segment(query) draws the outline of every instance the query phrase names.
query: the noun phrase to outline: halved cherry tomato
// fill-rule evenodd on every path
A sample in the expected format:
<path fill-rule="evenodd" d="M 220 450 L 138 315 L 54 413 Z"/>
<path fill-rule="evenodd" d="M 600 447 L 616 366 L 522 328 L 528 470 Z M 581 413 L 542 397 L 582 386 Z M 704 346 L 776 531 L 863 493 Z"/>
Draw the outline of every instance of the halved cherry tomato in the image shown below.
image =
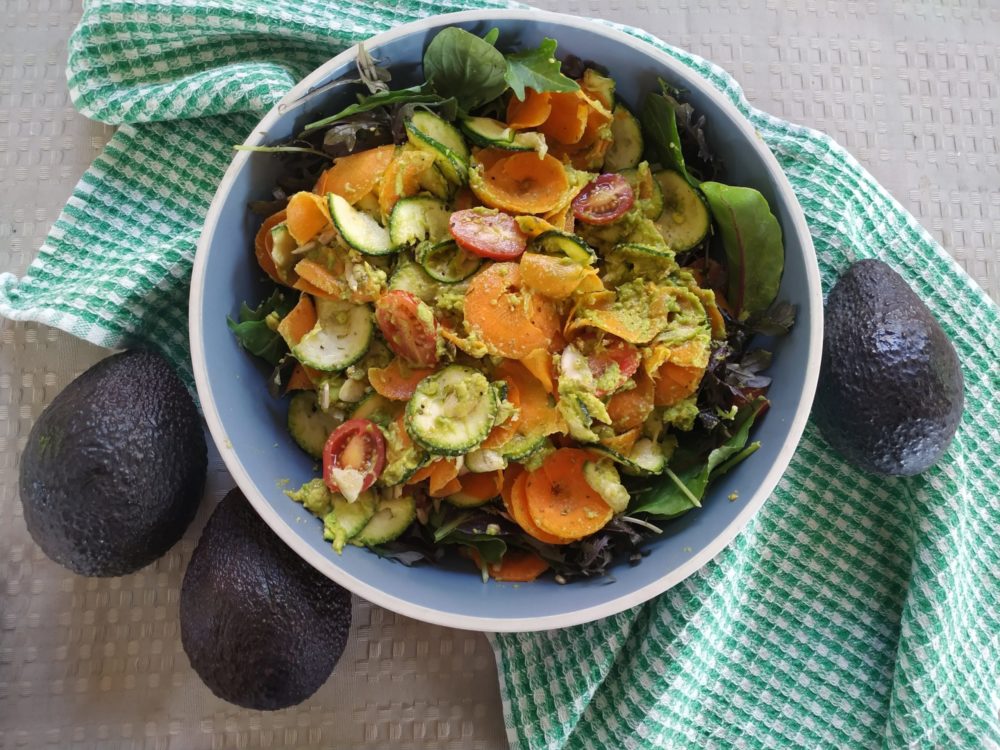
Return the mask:
<path fill-rule="evenodd" d="M 375 317 L 389 347 L 394 353 L 413 364 L 422 367 L 431 367 L 437 363 L 437 324 L 430 309 L 413 294 L 403 290 L 392 290 L 379 298 L 375 304 Z"/>
<path fill-rule="evenodd" d="M 632 189 L 623 176 L 613 173 L 604 173 L 584 187 L 572 202 L 573 211 L 576 218 L 585 223 L 595 225 L 603 225 L 614 221 L 622 216 L 634 205 L 635 197 Z"/>
<path fill-rule="evenodd" d="M 478 208 L 471 208 L 452 213 L 449 222 L 449 230 L 458 245 L 467 251 L 482 257 L 498 260 L 513 260 L 519 258 L 525 251 L 527 244 L 527 237 L 521 231 L 519 226 L 513 217 L 500 211 Z"/>
<path fill-rule="evenodd" d="M 332 432 L 324 446 L 323 457 L 323 477 L 328 488 L 334 492 L 345 494 L 333 474 L 333 469 L 352 470 L 360 473 L 363 477 L 359 493 L 372 486 L 385 467 L 386 461 L 386 443 L 381 430 L 372 421 L 365 419 L 352 419 L 345 422 Z"/>
<path fill-rule="evenodd" d="M 611 335 L 606 335 L 603 340 L 603 347 L 588 356 L 588 363 L 595 380 L 599 380 L 613 364 L 617 364 L 619 372 L 618 381 L 614 383 L 607 389 L 597 388 L 594 394 L 600 397 L 613 393 L 622 387 L 636 372 L 641 362 L 641 356 L 638 349 L 633 345 Z"/>

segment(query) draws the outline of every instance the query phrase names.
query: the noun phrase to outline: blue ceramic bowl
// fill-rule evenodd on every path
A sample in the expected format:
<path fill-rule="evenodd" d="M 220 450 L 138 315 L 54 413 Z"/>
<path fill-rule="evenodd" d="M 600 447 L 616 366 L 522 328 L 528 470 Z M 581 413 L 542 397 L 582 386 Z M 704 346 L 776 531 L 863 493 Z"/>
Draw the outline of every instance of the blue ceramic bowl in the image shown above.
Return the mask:
<path fill-rule="evenodd" d="M 696 110 L 707 117 L 711 146 L 728 167 L 726 182 L 755 187 L 767 197 L 785 233 L 786 265 L 780 296 L 798 306 L 798 321 L 791 334 L 775 345 L 771 410 L 754 434 L 762 449 L 712 487 L 703 508 L 670 523 L 639 566 L 620 565 L 612 570 L 614 581 L 600 580 L 561 585 L 545 579 L 524 586 L 481 581 L 467 566 L 407 568 L 355 547 L 338 556 L 322 538 L 320 522 L 284 495 L 279 480 L 288 479 L 294 487 L 314 476 L 313 462 L 296 447 L 285 429 L 286 402 L 269 398 L 265 385 L 266 369 L 239 347 L 225 324 L 243 300 L 259 301 L 267 293 L 250 249 L 258 222 L 247 212 L 247 201 L 266 198 L 275 180 L 279 162 L 263 154 L 238 153 L 224 177 L 208 213 L 197 252 L 190 301 L 190 333 L 197 386 L 210 431 L 233 477 L 265 521 L 302 557 L 333 580 L 370 601 L 410 617 L 452 627 L 490 631 L 526 631 L 568 626 L 608 616 L 646 601 L 682 581 L 722 550 L 756 513 L 781 477 L 801 436 L 813 398 L 821 351 L 822 297 L 814 252 L 801 210 L 776 161 L 741 114 L 707 82 L 655 48 L 611 28 L 581 19 L 531 10 L 466 12 L 435 17 L 394 29 L 365 43 L 367 48 L 394 71 L 394 85 L 415 83 L 424 47 L 440 28 L 456 25 L 480 35 L 498 26 L 502 45 L 534 47 L 546 36 L 558 40 L 560 51 L 599 61 L 611 71 L 623 100 L 635 106 L 646 92 L 656 89 L 658 76 L 687 91 Z M 347 105 L 350 94 L 340 88 L 296 105 L 308 91 L 354 72 L 354 48 L 326 63 L 300 83 L 263 120 L 246 143 L 256 145 L 289 137 L 319 111 L 327 113 Z M 735 491 L 739 501 L 726 500 Z"/>

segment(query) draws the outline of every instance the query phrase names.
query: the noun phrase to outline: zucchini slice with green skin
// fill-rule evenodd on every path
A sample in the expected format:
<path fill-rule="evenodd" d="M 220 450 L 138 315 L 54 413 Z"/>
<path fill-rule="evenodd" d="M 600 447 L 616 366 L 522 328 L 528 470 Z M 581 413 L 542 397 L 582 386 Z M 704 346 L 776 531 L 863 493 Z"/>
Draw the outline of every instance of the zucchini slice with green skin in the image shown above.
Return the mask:
<path fill-rule="evenodd" d="M 290 273 L 300 258 L 293 253 L 298 246 L 288 229 L 286 223 L 283 222 L 271 228 L 272 247 L 271 256 L 278 274 L 284 280 L 289 279 Z"/>
<path fill-rule="evenodd" d="M 653 175 L 661 190 L 663 199 L 664 209 L 662 214 L 656 222 L 656 227 L 672 250 L 681 252 L 691 249 L 704 240 L 710 230 L 711 222 L 709 211 L 704 200 L 696 189 L 692 187 L 680 173 L 670 170 L 657 172 Z"/>
<path fill-rule="evenodd" d="M 441 201 L 429 196 L 416 196 L 401 199 L 396 203 L 389 218 L 389 234 L 391 242 L 397 248 L 416 244 L 421 241 L 440 242 L 449 236 L 448 224 L 451 213 Z"/>
<path fill-rule="evenodd" d="M 546 436 L 516 435 L 499 448 L 499 452 L 501 456 L 509 461 L 521 461 L 529 457 L 542 447 L 546 441 Z"/>
<path fill-rule="evenodd" d="M 342 422 L 320 408 L 317 394 L 313 391 L 299 391 L 294 394 L 289 403 L 287 422 L 289 432 L 295 441 L 307 454 L 316 459 L 320 459 L 325 445 L 330 434 Z"/>
<path fill-rule="evenodd" d="M 651 171 L 647 163 L 641 161 L 637 168 L 625 169 L 620 172 L 632 188 L 643 213 L 648 218 L 655 221 L 663 214 L 663 194 L 658 182 L 654 179 Z"/>
<path fill-rule="evenodd" d="M 388 425 L 393 419 L 397 408 L 397 404 L 374 392 L 365 397 L 358 405 L 351 415 L 350 419 L 366 419 L 373 422 L 381 427 Z"/>
<path fill-rule="evenodd" d="M 648 438 L 641 438 L 634 445 L 627 457 L 599 443 L 588 445 L 587 449 L 604 454 L 622 467 L 622 471 L 633 476 L 644 476 L 661 474 L 667 468 L 667 459 L 658 445 Z"/>
<path fill-rule="evenodd" d="M 356 545 L 372 546 L 386 543 L 400 536 L 414 520 L 416 515 L 416 506 L 414 498 L 406 492 L 404 487 L 404 493 L 398 497 L 382 498 L 377 504 L 374 514 L 364 527 L 349 541 Z"/>
<path fill-rule="evenodd" d="M 358 361 L 367 351 L 373 338 L 374 326 L 370 307 L 365 304 L 356 305 L 345 302 L 315 298 L 317 322 L 313 329 L 304 335 L 295 346 L 291 347 L 291 352 L 302 364 L 324 371 L 340 371 Z"/>
<path fill-rule="evenodd" d="M 638 120 L 627 108 L 620 104 L 615 104 L 611 125 L 612 143 L 605 156 L 604 171 L 617 171 L 636 167 L 641 161 L 644 145 L 641 128 Z"/>
<path fill-rule="evenodd" d="M 330 214 L 338 231 L 347 244 L 365 254 L 372 255 L 385 255 L 397 252 L 398 248 L 392 241 L 388 230 L 380 225 L 376 220 L 363 211 L 354 208 L 343 197 L 330 192 L 328 199 Z"/>
<path fill-rule="evenodd" d="M 422 190 L 427 192 L 442 201 L 446 202 L 451 200 L 455 191 L 455 185 L 445 177 L 436 161 L 431 167 L 423 172 L 419 178 L 419 185 Z"/>
<path fill-rule="evenodd" d="M 360 494 L 355 502 L 351 503 L 338 494 L 332 494 L 332 510 L 324 516 L 324 539 L 332 542 L 333 549 L 340 555 L 345 544 L 363 530 L 375 514 L 376 501 L 374 495 L 370 492 L 365 492 Z"/>
<path fill-rule="evenodd" d="M 675 255 L 672 250 L 654 246 L 636 243 L 622 243 L 614 246 L 614 252 L 644 256 L 648 256 L 665 259 L 673 259 Z"/>
<path fill-rule="evenodd" d="M 473 508 L 483 506 L 495 498 L 489 498 L 483 499 L 475 497 L 459 492 L 445 497 L 445 501 L 457 508 Z"/>
<path fill-rule="evenodd" d="M 536 151 L 542 154 L 547 153 L 547 145 L 543 134 L 535 132 L 519 132 L 509 127 L 504 123 L 491 118 L 481 117 L 468 117 L 460 120 L 459 124 L 462 131 L 472 142 L 479 146 L 496 148 L 511 151 Z"/>
<path fill-rule="evenodd" d="M 472 275 L 481 265 L 483 259 L 458 246 L 453 240 L 446 240 L 432 245 L 428 243 L 417 247 L 416 254 L 417 261 L 429 276 L 437 281 L 448 284 L 453 284 L 462 281 Z"/>
<path fill-rule="evenodd" d="M 622 485 L 619 475 L 612 462 L 606 459 L 595 461 L 588 461 L 584 463 L 583 472 L 585 480 L 592 489 L 599 494 L 615 513 L 621 513 L 626 510 L 630 498 L 627 489 Z"/>
<path fill-rule="evenodd" d="M 464 458 L 464 465 L 471 473 L 486 473 L 501 470 L 507 467 L 508 461 L 499 452 L 488 449 L 477 449 L 466 454 Z"/>
<path fill-rule="evenodd" d="M 439 455 L 462 455 L 479 445 L 487 436 L 493 427 L 499 408 L 498 392 L 481 372 L 459 365 L 450 365 L 421 381 L 407 405 L 405 421 L 407 431 L 413 441 L 430 452 Z"/>
<path fill-rule="evenodd" d="M 551 255 L 562 255 L 582 265 L 588 265 L 596 261 L 596 253 L 585 241 L 578 236 L 557 230 L 550 230 L 539 235 L 531 242 L 531 250 Z"/>
<path fill-rule="evenodd" d="M 439 290 L 439 284 L 427 274 L 421 266 L 413 262 L 406 256 L 401 256 L 400 261 L 389 280 L 389 290 L 398 289 L 409 292 L 428 305 L 433 304 L 437 297 Z"/>
<path fill-rule="evenodd" d="M 441 118 L 427 111 L 417 111 L 404 125 L 408 138 L 413 145 L 434 155 L 436 163 L 449 181 L 458 185 L 466 185 L 468 178 L 470 153 L 460 132 L 453 126 Z"/>

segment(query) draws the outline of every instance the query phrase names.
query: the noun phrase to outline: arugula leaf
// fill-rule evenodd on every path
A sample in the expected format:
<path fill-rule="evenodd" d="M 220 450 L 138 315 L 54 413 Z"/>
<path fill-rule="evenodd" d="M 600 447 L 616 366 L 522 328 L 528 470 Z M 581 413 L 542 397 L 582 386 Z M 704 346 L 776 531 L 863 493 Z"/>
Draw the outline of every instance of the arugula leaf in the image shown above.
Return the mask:
<path fill-rule="evenodd" d="M 640 123 L 655 158 L 665 167 L 676 170 L 693 186 L 697 186 L 698 182 L 689 172 L 685 164 L 677 118 L 677 111 L 680 106 L 665 82 L 661 80 L 662 94 L 651 93 L 647 95 L 640 113 Z"/>
<path fill-rule="evenodd" d="M 467 112 L 494 99 L 507 89 L 505 78 L 506 62 L 503 55 L 488 41 L 457 27 L 449 27 L 438 33 L 430 43 L 424 53 L 423 64 L 425 78 L 430 89 L 440 95 L 450 95 L 456 98 L 461 109 Z"/>
<path fill-rule="evenodd" d="M 237 322 L 227 315 L 227 324 L 241 346 L 251 353 L 276 366 L 287 351 L 287 344 L 281 336 L 269 326 L 266 319 L 273 313 L 279 319 L 285 316 L 296 305 L 296 300 L 290 295 L 286 296 L 282 291 L 277 290 L 255 309 L 251 308 L 244 302 L 241 306 Z"/>
<path fill-rule="evenodd" d="M 525 88 L 531 88 L 538 92 L 566 92 L 575 91 L 580 88 L 577 82 L 561 73 L 561 64 L 555 57 L 557 41 L 545 37 L 537 49 L 507 54 L 505 80 L 519 100 L 525 100 Z"/>
<path fill-rule="evenodd" d="M 747 446 L 750 429 L 767 400 L 760 399 L 740 410 L 735 421 L 736 428 L 729 438 L 710 452 L 704 462 L 695 464 L 682 471 L 675 472 L 668 468 L 667 475 L 671 481 L 665 482 L 645 493 L 637 506 L 629 509 L 629 515 L 644 513 L 663 519 L 676 517 L 695 507 L 700 507 L 700 503 L 711 480 L 732 468 L 737 463 L 754 452 L 757 447 Z"/>
<path fill-rule="evenodd" d="M 359 102 L 351 105 L 333 115 L 306 125 L 304 131 L 306 132 L 329 125 L 354 115 L 381 107 L 397 104 L 438 104 L 445 101 L 445 97 L 431 91 L 426 84 L 393 91 L 386 91 L 366 96 L 359 96 Z"/>
<path fill-rule="evenodd" d="M 738 319 L 742 321 L 754 314 L 766 311 L 776 299 L 783 271 L 784 253 L 781 228 L 764 197 L 756 189 L 713 182 L 705 182 L 699 185 L 721 234 L 727 261 L 728 277 L 727 297 Z"/>

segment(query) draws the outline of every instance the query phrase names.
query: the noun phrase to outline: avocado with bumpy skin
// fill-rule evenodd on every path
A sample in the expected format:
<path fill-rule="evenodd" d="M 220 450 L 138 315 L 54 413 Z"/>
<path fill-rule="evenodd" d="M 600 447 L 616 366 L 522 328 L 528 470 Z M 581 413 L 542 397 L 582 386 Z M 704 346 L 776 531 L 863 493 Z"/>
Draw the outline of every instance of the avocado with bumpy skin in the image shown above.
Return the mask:
<path fill-rule="evenodd" d="M 107 357 L 79 376 L 56 397 L 35 422 L 20 459 L 19 484 L 26 525 L 34 540 L 50 558 L 80 575 L 117 576 L 132 572 L 158 559 L 179 540 L 193 518 L 202 496 L 207 466 L 207 450 L 200 417 L 191 396 L 168 362 L 158 353 L 135 350 Z"/>
<path fill-rule="evenodd" d="M 881 474 L 907 476 L 918 474 L 933 465 L 947 449 L 961 419 L 964 403 L 963 378 L 956 351 L 934 316 L 901 276 L 880 260 L 862 260 L 853 264 L 830 291 L 825 310 L 823 359 L 813 415 L 824 437 L 837 452 L 862 469 Z"/>
<path fill-rule="evenodd" d="M 351 621 L 351 595 L 300 558 L 265 524 L 238 489 L 233 489 L 221 502 L 209 520 L 189 564 L 182 585 L 180 601 L 181 642 L 193 668 L 216 696 L 242 707 L 260 710 L 275 710 L 295 705 L 310 697 L 327 680 L 345 648 Z"/>

